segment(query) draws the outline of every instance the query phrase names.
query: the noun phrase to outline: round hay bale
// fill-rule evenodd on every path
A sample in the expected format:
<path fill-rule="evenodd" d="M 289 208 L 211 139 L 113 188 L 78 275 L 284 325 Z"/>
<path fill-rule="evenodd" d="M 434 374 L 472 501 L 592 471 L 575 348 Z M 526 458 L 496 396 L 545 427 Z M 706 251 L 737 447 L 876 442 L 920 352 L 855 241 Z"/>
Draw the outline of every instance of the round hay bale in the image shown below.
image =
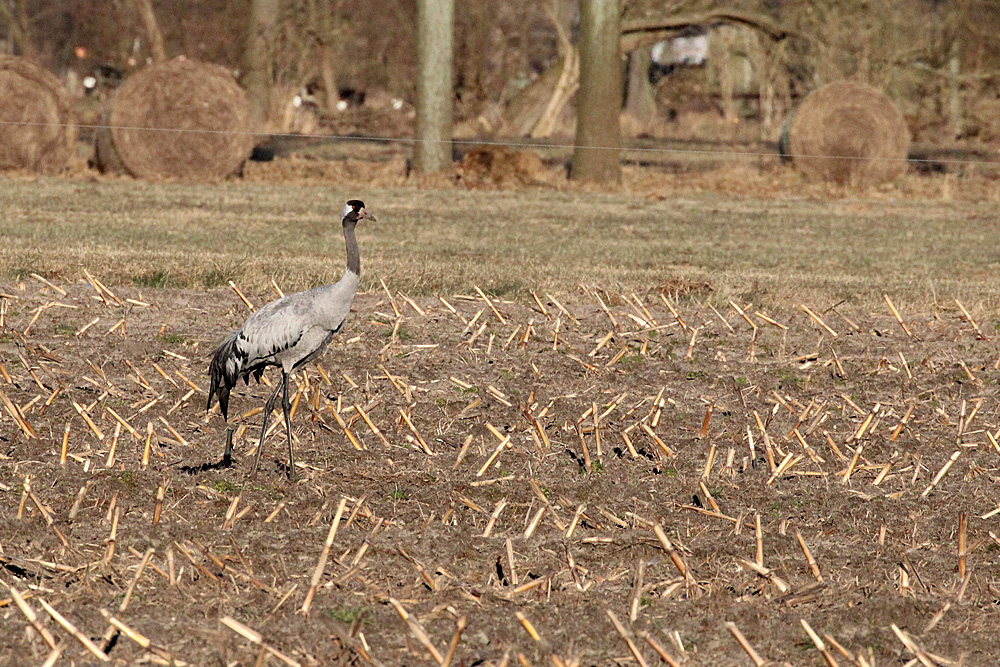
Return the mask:
<path fill-rule="evenodd" d="M 29 60 L 14 56 L 0 56 L 0 169 L 25 169 L 42 173 L 56 173 L 66 169 L 75 141 L 75 125 L 73 121 L 70 98 L 57 77 Z"/>
<path fill-rule="evenodd" d="M 95 162 L 102 171 L 124 171 L 139 178 L 224 178 L 237 173 L 252 151 L 253 139 L 246 96 L 229 72 L 220 66 L 178 58 L 148 66 L 129 76 L 111 100 L 107 128 L 98 132 L 95 141 Z"/>
<path fill-rule="evenodd" d="M 852 82 L 838 82 L 826 85 L 811 93 L 793 114 L 789 130 L 789 149 L 796 167 L 809 177 L 852 186 L 870 186 L 892 181 L 907 169 L 906 159 L 910 141 L 910 135 L 902 114 L 888 97 L 870 86 Z"/>

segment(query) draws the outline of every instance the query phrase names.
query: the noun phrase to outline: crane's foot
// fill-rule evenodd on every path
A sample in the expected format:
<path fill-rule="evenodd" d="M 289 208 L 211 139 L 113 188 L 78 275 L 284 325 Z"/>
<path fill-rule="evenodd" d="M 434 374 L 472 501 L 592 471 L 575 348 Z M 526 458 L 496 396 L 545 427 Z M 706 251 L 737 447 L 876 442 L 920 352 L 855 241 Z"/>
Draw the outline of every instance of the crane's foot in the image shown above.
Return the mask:
<path fill-rule="evenodd" d="M 227 427 L 227 434 L 225 450 L 222 459 L 217 462 L 208 462 L 192 466 L 181 466 L 180 470 L 188 474 L 195 474 L 232 467 L 233 463 L 232 452 L 232 443 L 234 432 L 233 427 Z"/>

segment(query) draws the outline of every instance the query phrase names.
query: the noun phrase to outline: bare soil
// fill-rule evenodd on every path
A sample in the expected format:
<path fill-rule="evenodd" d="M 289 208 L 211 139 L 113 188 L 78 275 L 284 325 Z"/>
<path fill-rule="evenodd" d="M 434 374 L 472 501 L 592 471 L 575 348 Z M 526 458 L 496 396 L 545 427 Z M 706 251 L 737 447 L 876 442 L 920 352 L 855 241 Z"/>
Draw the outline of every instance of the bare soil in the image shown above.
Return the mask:
<path fill-rule="evenodd" d="M 64 664 L 96 664 L 98 658 L 42 608 L 43 599 L 118 664 L 437 664 L 426 644 L 446 659 L 457 625 L 465 623 L 449 663 L 465 665 L 623 664 L 750 665 L 753 659 L 791 665 L 997 664 L 1000 599 L 996 369 L 1000 353 L 992 322 L 973 322 L 955 308 L 905 317 L 909 336 L 888 310 L 854 312 L 806 303 L 826 329 L 800 307 L 764 313 L 744 302 L 713 311 L 701 300 L 712 285 L 673 281 L 665 294 L 571 293 L 505 302 L 472 294 L 413 299 L 380 291 L 360 295 L 344 331 L 317 367 L 298 375 L 294 428 L 297 480 L 286 479 L 283 427 L 270 432 L 257 477 L 247 478 L 269 386 L 242 387 L 232 396 L 237 453 L 233 468 L 219 467 L 226 429 L 217 409 L 205 415 L 207 356 L 217 340 L 248 313 L 233 291 L 154 289 L 59 283 L 65 295 L 35 279 L 0 284 L 3 324 L 0 334 L 0 543 L 0 665 L 41 664 L 52 652 L 6 591 L 15 588 L 53 636 Z M 153 643 L 146 647 L 110 627 L 101 610 Z M 337 529 L 325 564 L 313 580 L 332 525 Z M 275 295 L 249 293 L 256 305 Z"/>

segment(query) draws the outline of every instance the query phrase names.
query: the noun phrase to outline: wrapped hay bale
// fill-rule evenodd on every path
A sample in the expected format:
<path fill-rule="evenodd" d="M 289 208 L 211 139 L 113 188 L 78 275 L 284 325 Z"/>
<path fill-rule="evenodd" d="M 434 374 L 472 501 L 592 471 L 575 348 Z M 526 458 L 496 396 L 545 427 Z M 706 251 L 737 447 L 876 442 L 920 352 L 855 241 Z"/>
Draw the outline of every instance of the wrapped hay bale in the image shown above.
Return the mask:
<path fill-rule="evenodd" d="M 910 135 L 902 114 L 888 97 L 870 86 L 851 82 L 839 82 L 826 85 L 811 93 L 794 112 L 789 128 L 789 151 L 797 168 L 809 177 L 854 186 L 871 186 L 891 181 L 906 170 Z"/>
<path fill-rule="evenodd" d="M 252 151 L 253 138 L 250 132 L 249 107 L 244 93 L 227 70 L 219 66 L 179 58 L 146 67 L 128 77 L 111 101 L 105 125 L 95 137 L 95 161 L 102 172 L 124 171 L 139 178 L 181 177 L 186 178 L 223 178 L 237 173 Z"/>
<path fill-rule="evenodd" d="M 45 173 L 56 173 L 66 168 L 75 140 L 75 127 L 72 117 L 70 98 L 56 76 L 28 60 L 14 56 L 0 56 L 0 169 L 24 169 Z"/>

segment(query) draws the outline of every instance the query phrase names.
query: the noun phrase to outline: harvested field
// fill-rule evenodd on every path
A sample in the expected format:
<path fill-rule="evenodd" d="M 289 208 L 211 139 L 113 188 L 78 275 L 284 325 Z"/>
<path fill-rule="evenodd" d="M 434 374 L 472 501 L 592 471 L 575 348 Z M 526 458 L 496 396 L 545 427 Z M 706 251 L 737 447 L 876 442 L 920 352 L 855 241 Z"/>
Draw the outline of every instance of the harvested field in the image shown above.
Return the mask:
<path fill-rule="evenodd" d="M 359 229 L 365 284 L 346 327 L 318 366 L 298 375 L 293 425 L 300 480 L 285 480 L 283 428 L 273 428 L 257 478 L 246 478 L 268 386 L 239 387 L 231 406 L 237 428 L 235 467 L 218 469 L 225 429 L 217 410 L 204 414 L 208 352 L 249 311 L 225 281 L 233 279 L 256 306 L 285 291 L 337 277 L 341 249 L 330 264 L 316 244 L 329 227 L 306 202 L 335 199 L 319 188 L 146 186 L 79 206 L 81 192 L 119 193 L 125 182 L 46 184 L 8 188 L 11 244 L 0 256 L 0 619 L 0 664 L 40 663 L 54 652 L 15 599 L 14 588 L 67 663 L 92 664 L 102 649 L 117 663 L 191 664 L 748 665 L 758 659 L 795 665 L 996 664 L 1000 587 L 998 346 L 988 266 L 996 232 L 973 221 L 990 207 L 781 201 L 711 198 L 658 201 L 581 193 L 475 193 L 393 190 L 363 193 L 381 223 Z M 543 257 L 515 271 L 502 261 L 526 232 L 489 225 L 528 211 Z M 50 223 L 51 248 L 31 252 L 32 226 Z M 786 220 L 795 218 L 797 245 L 767 239 Z M 207 264 L 198 252 L 215 253 L 219 279 L 198 283 Z M 873 240 L 907 232 L 908 242 L 882 248 Z M 318 230 L 308 241 L 289 231 L 295 224 Z M 244 249 L 267 247 L 263 269 Z M 158 269 L 187 286 L 162 288 Z M 855 229 L 867 215 L 880 229 Z"/>

